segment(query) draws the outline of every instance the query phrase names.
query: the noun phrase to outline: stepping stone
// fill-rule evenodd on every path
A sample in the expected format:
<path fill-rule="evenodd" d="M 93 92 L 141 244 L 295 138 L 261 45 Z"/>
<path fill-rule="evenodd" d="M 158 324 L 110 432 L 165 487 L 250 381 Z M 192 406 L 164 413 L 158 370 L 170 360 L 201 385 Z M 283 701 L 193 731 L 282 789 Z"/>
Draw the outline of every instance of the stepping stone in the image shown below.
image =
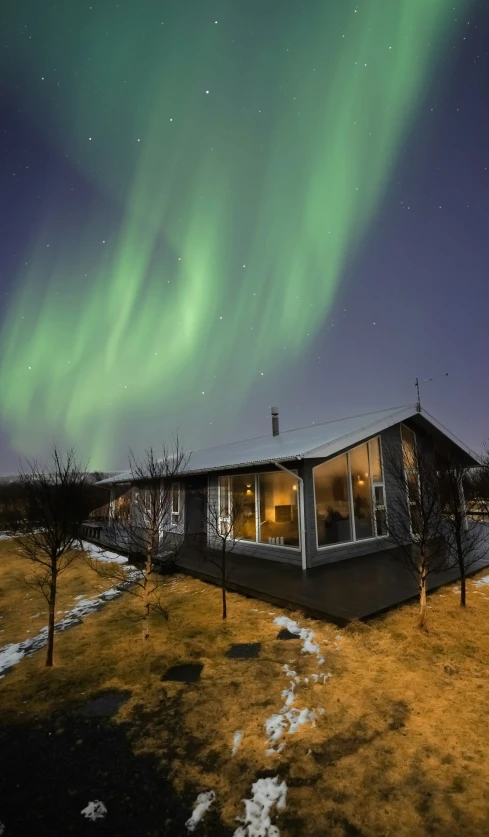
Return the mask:
<path fill-rule="evenodd" d="M 240 659 L 252 659 L 260 657 L 261 643 L 257 643 L 233 644 L 230 648 L 226 653 L 227 658 Z"/>
<path fill-rule="evenodd" d="M 296 640 L 300 638 L 298 635 L 291 632 L 286 628 L 283 628 L 278 634 L 276 638 L 276 639 L 281 640 L 290 640 L 294 639 Z"/>
<path fill-rule="evenodd" d="M 200 680 L 200 676 L 203 668 L 203 664 L 182 664 L 171 667 L 166 672 L 162 677 L 162 681 L 168 681 L 188 683 L 196 682 Z"/>
<path fill-rule="evenodd" d="M 121 705 L 127 701 L 131 693 L 128 691 L 110 691 L 99 695 L 85 704 L 79 709 L 79 713 L 87 717 L 111 717 L 115 715 Z"/>

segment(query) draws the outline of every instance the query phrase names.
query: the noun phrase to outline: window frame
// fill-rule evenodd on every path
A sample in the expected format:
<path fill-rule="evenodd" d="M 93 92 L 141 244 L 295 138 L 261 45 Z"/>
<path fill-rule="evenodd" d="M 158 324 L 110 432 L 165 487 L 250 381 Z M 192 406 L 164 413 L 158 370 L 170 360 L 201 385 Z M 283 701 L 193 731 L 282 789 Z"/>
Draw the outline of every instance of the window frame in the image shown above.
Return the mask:
<path fill-rule="evenodd" d="M 220 512 L 224 505 L 221 498 L 221 480 L 228 480 L 228 497 L 227 501 L 229 510 L 232 506 L 232 482 L 233 476 L 251 477 L 254 481 L 255 507 L 255 539 L 253 540 L 237 537 L 232 539 L 237 543 L 242 544 L 250 544 L 256 547 L 272 548 L 276 548 L 284 550 L 289 550 L 296 553 L 301 551 L 301 528 L 299 479 L 297 479 L 297 487 L 298 527 L 298 546 L 292 546 L 284 544 L 275 544 L 259 541 L 260 521 L 260 476 L 271 474 L 281 473 L 279 468 L 272 471 L 265 471 L 250 473 L 240 473 L 220 474 L 218 477 L 218 502 Z M 219 527 L 221 524 L 221 520 L 231 520 L 219 514 Z M 295 469 L 291 469 L 292 473 L 298 473 Z"/>
<path fill-rule="evenodd" d="M 338 549 L 356 544 L 368 543 L 389 537 L 388 529 L 383 535 L 377 534 L 377 526 L 375 514 L 377 507 L 375 500 L 375 487 L 382 486 L 384 495 L 384 505 L 386 520 L 388 514 L 382 451 L 382 441 L 380 434 L 370 438 L 351 448 L 341 451 L 325 460 L 312 468 L 312 473 L 314 508 L 315 534 L 316 551 L 322 552 L 327 550 Z M 350 528 L 353 538 L 349 540 L 331 544 L 319 545 L 318 534 L 316 488 L 315 471 L 328 461 L 346 454 L 347 462 L 347 486 L 349 502 Z M 357 539 L 356 536 L 353 501 L 353 494 L 351 476 L 350 451 L 365 444 L 367 448 L 371 497 L 372 523 L 375 534 L 372 537 Z M 379 445 L 380 464 L 382 471 L 383 482 L 373 482 L 369 442 L 378 439 Z"/>
<path fill-rule="evenodd" d="M 401 452 L 402 456 L 406 495 L 406 499 L 409 518 L 409 530 L 413 541 L 419 540 L 420 534 L 414 532 L 412 523 L 413 521 L 411 509 L 417 505 L 416 501 L 411 500 L 409 494 L 409 484 L 408 475 L 413 474 L 416 476 L 416 481 L 418 493 L 418 497 L 421 497 L 421 486 L 419 474 L 419 470 L 416 466 L 417 458 L 417 442 L 416 433 L 407 425 L 401 421 L 400 428 Z M 403 427 L 413 436 L 414 461 L 414 467 L 410 468 L 406 467 L 406 460 L 404 454 L 404 443 L 402 435 Z"/>
<path fill-rule="evenodd" d="M 182 521 L 182 504 L 181 500 L 182 490 L 181 481 L 174 481 L 171 485 L 171 504 L 170 517 L 171 527 L 176 527 L 180 525 Z M 175 487 L 177 487 L 177 491 L 176 495 L 178 500 L 178 508 L 175 512 L 174 502 L 175 498 Z"/>

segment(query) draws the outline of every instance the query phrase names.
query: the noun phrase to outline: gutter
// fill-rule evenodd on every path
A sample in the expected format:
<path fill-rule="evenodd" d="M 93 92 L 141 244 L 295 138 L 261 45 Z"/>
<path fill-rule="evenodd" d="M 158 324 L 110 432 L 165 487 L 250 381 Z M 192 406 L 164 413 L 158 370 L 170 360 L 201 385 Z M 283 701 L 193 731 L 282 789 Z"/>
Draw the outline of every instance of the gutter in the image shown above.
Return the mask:
<path fill-rule="evenodd" d="M 301 552 L 302 570 L 307 571 L 306 535 L 305 526 L 305 515 L 304 492 L 304 482 L 302 477 L 288 469 L 277 461 L 270 460 L 272 464 L 290 475 L 299 482 L 299 504 L 300 520 L 301 542 Z M 295 457 L 299 459 L 303 457 Z"/>

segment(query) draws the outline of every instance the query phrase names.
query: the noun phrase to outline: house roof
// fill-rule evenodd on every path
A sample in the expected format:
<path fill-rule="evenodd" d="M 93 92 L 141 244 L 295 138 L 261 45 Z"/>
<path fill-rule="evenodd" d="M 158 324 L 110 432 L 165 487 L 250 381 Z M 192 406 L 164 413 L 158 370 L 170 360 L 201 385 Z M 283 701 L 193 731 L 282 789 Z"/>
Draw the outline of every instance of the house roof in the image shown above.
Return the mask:
<path fill-rule="evenodd" d="M 194 451 L 189 456 L 182 473 L 191 474 L 255 465 L 277 461 L 283 462 L 305 458 L 328 457 L 357 444 L 400 422 L 413 419 L 418 423 L 429 425 L 430 429 L 448 438 L 463 454 L 465 460 L 470 466 L 479 464 L 473 453 L 447 431 L 432 417 L 426 418 L 426 414 L 420 413 L 414 404 L 336 420 L 301 428 L 280 432 L 278 436 L 269 435 Z M 125 471 L 98 484 L 108 484 L 129 481 L 133 479 L 130 471 Z"/>

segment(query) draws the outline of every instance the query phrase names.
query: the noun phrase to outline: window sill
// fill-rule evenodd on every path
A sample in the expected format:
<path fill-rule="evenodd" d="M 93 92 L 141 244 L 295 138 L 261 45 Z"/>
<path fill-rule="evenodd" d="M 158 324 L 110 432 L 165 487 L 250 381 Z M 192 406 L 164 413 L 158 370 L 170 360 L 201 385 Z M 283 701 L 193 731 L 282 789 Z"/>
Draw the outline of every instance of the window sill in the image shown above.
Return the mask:
<path fill-rule="evenodd" d="M 359 544 L 367 543 L 371 543 L 375 541 L 381 541 L 386 539 L 390 536 L 388 533 L 384 535 L 378 535 L 368 538 L 353 540 L 320 546 L 316 545 L 317 552 L 329 550 L 336 548 L 339 548 L 351 546 Z"/>

